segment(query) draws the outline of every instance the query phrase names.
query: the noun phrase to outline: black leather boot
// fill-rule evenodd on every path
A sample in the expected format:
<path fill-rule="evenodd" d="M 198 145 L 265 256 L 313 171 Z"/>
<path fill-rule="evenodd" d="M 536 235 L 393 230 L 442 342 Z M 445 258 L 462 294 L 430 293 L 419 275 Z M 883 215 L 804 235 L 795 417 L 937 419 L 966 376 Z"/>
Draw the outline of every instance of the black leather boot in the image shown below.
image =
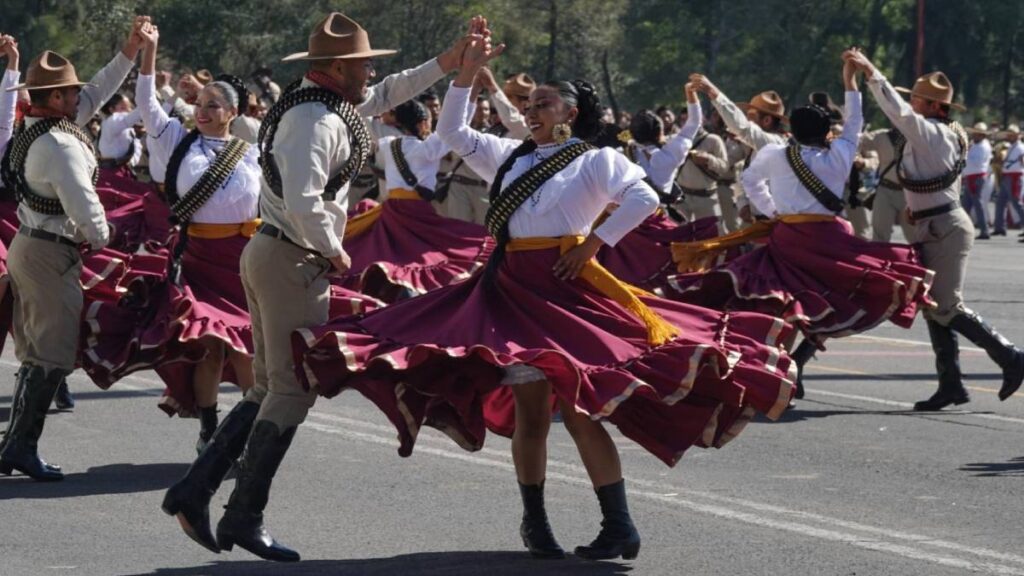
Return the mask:
<path fill-rule="evenodd" d="M 804 388 L 802 380 L 803 369 L 805 364 L 815 355 L 817 348 L 813 342 L 806 338 L 804 338 L 794 351 L 790 355 L 790 357 L 797 367 L 797 373 L 795 399 L 802 399 L 804 396 Z"/>
<path fill-rule="evenodd" d="M 631 519 L 628 509 L 624 480 L 601 487 L 596 490 L 603 517 L 601 530 L 596 539 L 587 546 L 579 546 L 574 550 L 577 556 L 593 560 L 603 560 L 621 558 L 628 560 L 635 559 L 639 553 L 641 542 L 640 536 Z"/>
<path fill-rule="evenodd" d="M 60 381 L 66 376 L 67 372 L 60 370 L 52 370 L 48 375 L 44 368 L 29 364 L 24 364 L 18 374 L 18 380 L 11 416 L 0 454 L 0 474 L 9 475 L 16 469 L 38 481 L 58 481 L 64 478 L 59 466 L 47 464 L 38 454 L 38 441 L 42 433 L 46 415 Z"/>
<path fill-rule="evenodd" d="M 523 542 L 533 557 L 544 559 L 560 559 L 565 558 L 565 553 L 555 539 L 548 521 L 544 500 L 544 482 L 536 485 L 529 485 L 519 484 L 524 510 L 520 533 Z"/>
<path fill-rule="evenodd" d="M 259 409 L 259 404 L 244 401 L 235 405 L 218 427 L 208 444 L 193 463 L 183 478 L 169 488 L 163 500 L 162 508 L 166 514 L 177 516 L 182 528 L 189 537 L 211 551 L 219 553 L 220 549 L 210 527 L 209 510 L 210 501 L 235 461 L 242 453 Z"/>
<path fill-rule="evenodd" d="M 196 446 L 197 453 L 201 454 L 210 441 L 218 426 L 218 412 L 217 405 L 207 407 L 200 407 L 198 410 L 198 417 L 200 421 L 200 431 Z"/>
<path fill-rule="evenodd" d="M 979 347 L 985 350 L 990 357 L 1003 371 L 1003 380 L 999 393 L 1000 400 L 1005 400 L 1019 389 L 1024 379 L 1024 352 L 1016 347 L 985 322 L 977 313 L 969 310 L 954 317 L 950 323 L 949 327 L 966 337 Z"/>
<path fill-rule="evenodd" d="M 950 405 L 960 405 L 970 401 L 969 394 L 963 385 L 959 361 L 959 352 L 957 336 L 951 329 L 932 320 L 926 320 L 930 338 L 936 358 L 936 367 L 939 384 L 938 391 L 928 399 L 914 404 L 914 411 L 938 411 Z"/>
<path fill-rule="evenodd" d="M 75 401 L 68 387 L 66 378 L 63 378 L 59 385 L 54 400 L 55 407 L 59 410 L 66 411 L 70 411 L 74 409 L 75 405 Z"/>
<path fill-rule="evenodd" d="M 217 527 L 217 542 L 220 548 L 229 551 L 236 545 L 266 560 L 288 562 L 301 560 L 299 553 L 280 544 L 268 533 L 263 524 L 263 511 L 268 501 L 272 480 L 295 435 L 296 427 L 290 427 L 282 432 L 275 423 L 261 419 L 255 424 L 238 466 L 238 475 L 235 488 L 230 497 L 223 517 Z"/>

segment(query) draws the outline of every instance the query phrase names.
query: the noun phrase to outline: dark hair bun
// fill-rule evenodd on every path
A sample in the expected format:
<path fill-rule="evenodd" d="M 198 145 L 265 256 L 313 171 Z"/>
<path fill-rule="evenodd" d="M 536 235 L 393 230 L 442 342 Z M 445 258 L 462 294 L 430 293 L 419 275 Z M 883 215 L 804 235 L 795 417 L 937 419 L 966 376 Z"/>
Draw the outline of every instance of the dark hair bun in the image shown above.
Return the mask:
<path fill-rule="evenodd" d="M 581 79 L 571 80 L 570 84 L 576 89 L 578 114 L 573 127 L 573 131 L 581 140 L 592 140 L 601 134 L 603 126 L 602 118 L 603 112 L 601 104 L 595 88 L 591 83 Z"/>
<path fill-rule="evenodd" d="M 228 74 L 219 74 L 214 81 L 221 81 L 230 85 L 236 91 L 238 98 L 238 115 L 244 115 L 248 110 L 249 101 L 248 96 L 249 92 L 243 80 L 236 76 Z"/>
<path fill-rule="evenodd" d="M 817 144 L 825 139 L 830 129 L 830 120 L 828 111 L 819 106 L 812 104 L 795 110 L 790 117 L 790 123 L 793 137 L 801 144 Z"/>
<path fill-rule="evenodd" d="M 631 120 L 629 129 L 633 139 L 640 144 L 660 144 L 664 130 L 663 123 L 660 117 L 649 109 L 642 109 L 633 115 Z"/>
<path fill-rule="evenodd" d="M 420 123 L 430 118 L 429 112 L 423 104 L 419 101 L 414 99 L 405 102 L 394 108 L 394 114 L 399 127 L 409 134 L 419 136 L 419 127 Z"/>

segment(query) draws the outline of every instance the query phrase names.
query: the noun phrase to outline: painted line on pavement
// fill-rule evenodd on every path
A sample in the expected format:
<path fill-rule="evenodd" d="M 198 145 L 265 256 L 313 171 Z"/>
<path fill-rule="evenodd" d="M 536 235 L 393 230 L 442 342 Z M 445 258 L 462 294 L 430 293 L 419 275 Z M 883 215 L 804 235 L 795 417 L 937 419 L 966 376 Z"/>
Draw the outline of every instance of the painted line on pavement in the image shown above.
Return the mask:
<path fill-rule="evenodd" d="M 931 342 L 890 337 L 875 336 L 864 334 L 858 334 L 843 338 L 851 340 L 865 340 L 897 344 L 901 344 L 907 346 L 918 346 L 931 347 Z M 983 352 L 985 351 L 977 347 L 963 346 L 958 347 L 962 351 Z"/>
<path fill-rule="evenodd" d="M 920 535 L 910 534 L 772 506 L 758 506 L 766 510 L 787 515 L 911 542 L 914 546 L 889 541 L 835 528 L 824 528 L 792 520 L 773 518 L 765 514 L 740 510 L 724 505 L 699 502 L 694 499 L 707 496 L 672 486 L 659 485 L 628 478 L 631 485 L 653 485 L 662 490 L 658 492 L 647 489 L 628 488 L 629 493 L 634 496 L 667 504 L 727 520 L 799 534 L 948 567 L 992 574 L 1024 576 L 1024 568 L 948 555 L 943 556 L 921 546 L 940 548 L 984 558 L 990 558 L 1024 565 L 1024 557 L 981 548 L 965 546 Z M 512 472 L 515 468 L 507 456 L 502 460 L 483 457 L 480 452 L 470 453 L 418 444 L 414 452 Z M 395 438 L 306 420 L 305 426 L 324 433 L 395 448 L 397 443 Z M 590 480 L 584 475 L 576 475 L 559 472 L 548 472 L 547 479 L 591 489 Z M 369 425 L 374 429 L 385 427 L 348 418 L 327 415 L 329 420 L 342 421 L 351 426 Z M 714 498 L 735 505 L 748 505 L 753 503 L 721 496 Z M 326 415 L 318 412 L 310 412 L 316 420 Z M 665 489 L 671 490 L 675 494 L 664 494 Z"/>
<path fill-rule="evenodd" d="M 914 404 L 910 402 L 902 402 L 868 396 L 806 388 L 807 393 L 877 404 L 891 406 L 912 411 Z M 1024 419 L 994 414 L 989 414 L 977 413 L 964 410 L 953 410 L 950 411 L 922 412 L 918 414 L 937 416 L 935 415 L 952 414 L 968 416 L 982 419 L 1019 424 L 1024 424 Z"/>
<path fill-rule="evenodd" d="M 817 370 L 836 373 L 865 376 L 875 379 L 901 381 L 901 378 L 893 375 L 872 373 L 853 369 L 835 367 L 814 363 L 807 365 L 806 370 L 811 373 Z M 999 390 L 992 388 L 977 386 L 966 386 L 967 389 L 988 393 L 997 394 Z"/>

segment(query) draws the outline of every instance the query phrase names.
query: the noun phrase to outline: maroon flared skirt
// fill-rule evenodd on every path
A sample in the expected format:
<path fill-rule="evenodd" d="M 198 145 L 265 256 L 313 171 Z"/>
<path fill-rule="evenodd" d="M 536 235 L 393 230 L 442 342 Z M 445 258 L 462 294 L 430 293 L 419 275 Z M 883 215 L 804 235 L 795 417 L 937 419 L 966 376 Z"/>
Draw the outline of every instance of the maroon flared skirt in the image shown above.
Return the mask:
<path fill-rule="evenodd" d="M 318 386 L 321 394 L 331 397 L 350 387 L 372 399 L 398 429 L 401 455 L 410 455 L 419 429 L 424 424 L 443 430 L 469 451 L 482 447 L 487 428 L 506 436 L 514 432 L 514 401 L 509 386 L 502 386 L 504 367 L 523 363 L 540 370 L 551 384 L 554 396 L 594 419 L 605 419 L 666 463 L 673 465 L 691 445 L 719 447 L 737 434 L 756 411 L 776 418 L 788 404 L 792 387 L 787 375 L 791 360 L 777 345 L 793 330 L 779 319 L 752 313 L 726 313 L 652 297 L 640 297 L 649 308 L 680 329 L 680 335 L 659 346 L 648 345 L 646 326 L 623 306 L 594 289 L 586 280 L 560 281 L 550 273 L 559 249 L 508 253 L 490 282 L 481 272 L 464 281 L 365 315 L 337 318 L 321 328 L 297 330 L 293 336 L 297 375 L 305 384 Z"/>
<path fill-rule="evenodd" d="M 219 340 L 229 350 L 249 355 L 253 352 L 251 323 L 239 268 L 240 256 L 249 238 L 237 235 L 228 238 L 210 239 L 190 237 L 182 257 L 180 285 L 167 281 L 168 253 L 135 255 L 145 270 L 134 270 L 134 279 L 128 295 L 119 302 L 93 302 L 86 311 L 83 332 L 82 366 L 97 385 L 105 389 L 121 378 L 139 370 L 154 369 L 165 383 L 166 390 L 159 407 L 170 415 L 193 416 L 196 412 L 193 382 L 194 365 L 205 357 L 207 350 L 204 340 Z M 375 308 L 379 303 L 338 286 L 332 286 L 331 309 L 332 314 L 349 314 Z M 225 362 L 221 381 L 238 383 L 229 362 Z"/>
<path fill-rule="evenodd" d="M 820 346 L 825 339 L 864 332 L 887 320 L 901 327 L 910 328 L 919 308 L 934 306 L 928 295 L 933 273 L 921 265 L 918 253 L 912 246 L 868 241 L 853 235 L 851 225 L 845 220 L 837 218 L 832 221 L 776 224 L 765 244 L 706 272 L 671 276 L 665 297 L 724 310 L 756 311 L 780 317 L 795 325 Z"/>
<path fill-rule="evenodd" d="M 713 238 L 718 234 L 717 217 L 710 217 L 679 225 L 663 214 L 653 214 L 646 219 L 636 228 L 620 240 L 614 247 L 608 246 L 602 247 L 597 256 L 598 261 L 616 277 L 630 284 L 649 290 L 654 290 L 663 287 L 669 277 L 675 273 L 675 265 L 672 258 L 671 247 L 672 242 L 688 242 Z"/>
<path fill-rule="evenodd" d="M 343 245 L 352 262 L 351 270 L 342 280 L 346 287 L 388 302 L 393 302 L 409 295 L 422 294 L 466 279 L 485 263 L 495 244 L 481 225 L 440 216 L 428 200 L 390 200 L 384 202 L 378 219 L 365 232 L 344 240 Z"/>
<path fill-rule="evenodd" d="M 153 188 L 151 184 L 138 181 L 130 167 L 126 165 L 119 168 L 99 168 L 99 174 L 95 189 L 105 210 L 109 211 L 138 200 Z"/>

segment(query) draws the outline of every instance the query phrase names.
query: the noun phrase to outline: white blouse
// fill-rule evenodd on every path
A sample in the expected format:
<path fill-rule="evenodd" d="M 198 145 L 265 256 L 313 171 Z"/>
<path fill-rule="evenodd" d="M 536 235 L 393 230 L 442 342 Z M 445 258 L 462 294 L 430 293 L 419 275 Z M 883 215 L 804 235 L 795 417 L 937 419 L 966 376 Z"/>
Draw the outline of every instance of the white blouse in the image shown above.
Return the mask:
<path fill-rule="evenodd" d="M 131 150 L 131 157 L 128 164 L 135 167 L 141 157 L 143 147 L 134 134 L 134 126 L 141 121 L 141 111 L 137 108 L 130 112 L 115 112 L 103 120 L 101 124 L 101 131 L 98 146 L 100 157 L 106 159 L 119 159 L 125 157 Z"/>
<path fill-rule="evenodd" d="M 411 187 L 402 176 L 392 155 L 391 144 L 396 138 L 401 140 L 401 148 L 406 161 L 418 184 L 431 190 L 436 188 L 438 171 L 441 159 L 448 153 L 449 149 L 437 134 L 433 133 L 424 140 L 411 136 L 402 136 L 398 137 L 390 136 L 382 138 L 378 141 L 378 158 L 384 166 L 387 191 L 397 188 L 411 189 Z"/>
<path fill-rule="evenodd" d="M 252 146 L 222 186 L 193 216 L 192 221 L 199 223 L 238 223 L 253 220 L 258 216 L 261 168 L 258 163 L 258 148 Z M 176 146 L 188 134 L 188 130 L 177 120 L 169 117 L 156 98 L 154 76 L 139 74 L 136 98 L 147 133 L 151 176 L 158 182 L 165 182 L 167 165 Z M 183 197 L 206 171 L 229 140 L 200 136 L 192 145 L 182 161 L 177 178 L 177 194 Z"/>
<path fill-rule="evenodd" d="M 7 89 L 12 87 L 18 84 L 20 80 L 20 72 L 16 70 L 6 70 L 0 83 L 0 158 L 6 151 L 7 146 L 12 138 L 16 115 L 17 99 L 17 91 L 8 92 Z M 4 187 L 4 183 L 0 175 L 0 188 Z"/>
<path fill-rule="evenodd" d="M 611 202 L 620 205 L 594 233 L 607 244 L 613 245 L 655 211 L 659 204 L 658 196 L 643 180 L 645 174 L 641 168 L 613 149 L 603 148 L 585 152 L 548 180 L 516 210 L 509 222 L 511 238 L 536 237 L 558 237 L 568 235 L 588 235 L 595 220 Z M 450 86 L 437 124 L 437 134 L 483 179 L 493 181 L 500 166 L 523 141 L 501 138 L 471 129 L 465 119 L 471 89 Z M 502 189 L 533 167 L 568 145 L 579 142 L 575 137 L 565 143 L 541 146 L 531 153 L 517 159 L 502 181 Z"/>
<path fill-rule="evenodd" d="M 694 138 L 702 123 L 702 110 L 699 103 L 688 104 L 688 116 L 687 121 L 679 132 L 671 137 L 662 147 L 650 144 L 646 145 L 635 144 L 639 153 L 635 159 L 653 183 L 666 193 L 671 192 L 671 186 L 680 167 L 684 162 L 693 144 Z"/>

